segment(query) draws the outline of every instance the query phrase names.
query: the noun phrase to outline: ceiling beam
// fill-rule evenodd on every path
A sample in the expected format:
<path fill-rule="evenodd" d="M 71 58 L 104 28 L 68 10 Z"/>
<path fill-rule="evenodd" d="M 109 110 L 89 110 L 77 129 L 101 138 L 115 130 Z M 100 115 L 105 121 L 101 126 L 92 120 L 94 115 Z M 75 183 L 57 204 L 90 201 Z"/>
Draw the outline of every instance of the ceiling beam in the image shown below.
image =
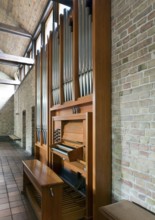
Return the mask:
<path fill-rule="evenodd" d="M 0 79 L 0 84 L 14 85 L 19 85 L 20 83 L 20 81 L 16 80 L 2 79 Z"/>
<path fill-rule="evenodd" d="M 13 34 L 18 35 L 23 37 L 32 38 L 32 35 L 23 29 L 18 27 L 16 27 L 2 23 L 0 23 L 0 31 L 1 31 Z"/>
<path fill-rule="evenodd" d="M 57 2 L 63 4 L 67 6 L 72 7 L 72 0 L 54 0 L 52 1 Z"/>
<path fill-rule="evenodd" d="M 6 63 L 11 64 L 15 64 L 15 65 L 19 64 L 28 65 L 33 65 L 34 63 L 34 59 L 30 58 L 23 57 L 11 55 L 3 53 L 0 53 L 0 62 L 4 62 L 6 65 Z"/>

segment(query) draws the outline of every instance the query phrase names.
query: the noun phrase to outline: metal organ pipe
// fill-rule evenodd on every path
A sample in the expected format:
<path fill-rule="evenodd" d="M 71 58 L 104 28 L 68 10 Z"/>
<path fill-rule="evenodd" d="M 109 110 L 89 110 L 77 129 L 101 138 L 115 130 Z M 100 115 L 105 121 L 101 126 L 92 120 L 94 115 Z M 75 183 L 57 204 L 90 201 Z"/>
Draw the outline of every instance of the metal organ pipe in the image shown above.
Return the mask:
<path fill-rule="evenodd" d="M 53 44 L 52 59 L 53 59 L 52 62 L 52 86 L 53 100 L 53 104 L 55 105 L 60 104 L 60 90 L 59 86 L 60 87 L 59 83 L 60 77 L 59 58 L 59 38 L 58 27 L 56 27 L 53 31 Z"/>
<path fill-rule="evenodd" d="M 91 94 L 92 92 L 93 87 L 92 82 L 92 17 L 90 8 L 88 8 L 91 7 L 91 0 L 89 3 L 89 7 L 86 0 L 79 0 L 78 3 L 78 20 L 79 26 L 78 24 L 79 34 L 78 38 L 79 58 L 79 82 L 80 92 L 80 96 L 85 96 Z"/>
<path fill-rule="evenodd" d="M 42 129 L 43 139 L 43 143 L 46 144 L 47 142 L 47 71 L 46 60 L 47 58 L 46 53 L 46 49 L 44 46 L 42 49 Z"/>
<path fill-rule="evenodd" d="M 37 104 L 37 110 L 36 125 L 37 141 L 40 142 L 41 127 L 41 123 L 40 119 L 42 118 L 40 118 L 41 112 L 41 101 L 40 97 L 41 93 L 40 94 L 41 89 L 40 85 L 42 84 L 40 84 L 41 74 L 40 76 L 41 72 L 40 66 L 41 58 L 40 53 L 38 50 L 36 58 L 37 68 L 37 101 L 36 106 Z"/>
<path fill-rule="evenodd" d="M 72 55 L 73 57 L 72 48 L 72 42 L 73 44 L 72 37 L 72 29 L 70 26 L 69 22 L 70 12 L 65 9 L 64 12 L 64 31 L 63 35 L 64 45 L 63 51 L 64 51 L 63 57 L 64 55 L 63 72 L 63 80 L 64 96 L 64 100 L 65 102 L 70 101 L 72 100 L 73 94 L 72 95 L 73 91 L 72 84 L 73 79 L 72 64 Z"/>

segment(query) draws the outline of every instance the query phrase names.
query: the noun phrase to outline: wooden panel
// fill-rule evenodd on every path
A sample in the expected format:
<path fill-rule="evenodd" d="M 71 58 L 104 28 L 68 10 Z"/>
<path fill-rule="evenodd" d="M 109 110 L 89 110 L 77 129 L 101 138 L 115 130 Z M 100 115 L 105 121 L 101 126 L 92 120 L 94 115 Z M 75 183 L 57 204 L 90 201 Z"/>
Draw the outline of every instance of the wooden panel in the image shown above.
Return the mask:
<path fill-rule="evenodd" d="M 81 105 L 85 104 L 89 104 L 91 103 L 92 105 L 92 95 L 88 95 L 88 96 L 78 98 L 77 101 L 71 102 L 73 101 L 67 102 L 66 102 L 62 105 L 55 106 L 50 109 L 52 111 L 54 111 L 67 108 Z"/>
<path fill-rule="evenodd" d="M 39 142 L 38 146 L 36 142 L 35 147 L 35 158 L 46 164 L 47 162 L 46 155 L 47 157 L 47 147 L 46 147 L 42 145 L 41 146 Z"/>
<path fill-rule="evenodd" d="M 53 117 L 53 121 L 58 121 L 56 120 L 61 121 L 66 121 L 71 120 L 69 121 L 74 120 L 81 120 L 86 119 L 86 115 L 84 114 L 72 114 L 72 115 L 58 116 Z"/>
<path fill-rule="evenodd" d="M 110 13 L 111 6 L 110 1 L 104 0 L 102 1 L 98 0 L 94 0 L 93 3 L 93 80 L 94 84 L 93 105 L 93 189 L 94 219 L 99 219 L 98 214 L 98 207 L 104 205 L 111 203 L 111 61 L 111 28 Z"/>
<path fill-rule="evenodd" d="M 86 215 L 88 218 L 93 216 L 93 194 L 92 187 L 93 189 L 92 183 L 93 165 L 92 160 L 93 162 L 92 148 L 92 144 L 93 140 L 92 133 L 92 114 L 88 113 L 87 114 L 87 119 L 84 121 L 85 125 L 85 133 L 86 147 L 87 145 L 85 155 L 86 159 L 85 160 L 87 161 L 86 168 L 86 183 L 87 187 L 86 198 Z"/>
<path fill-rule="evenodd" d="M 82 121 L 78 120 L 80 121 L 69 121 L 63 124 L 63 132 L 66 133 L 70 133 L 83 134 L 83 129 L 84 131 L 83 127 L 83 123 L 82 122 L 84 121 L 80 120 Z"/>
<path fill-rule="evenodd" d="M 81 121 L 70 121 L 72 122 L 67 122 L 64 124 L 63 125 L 63 131 L 62 138 L 68 140 L 76 142 L 76 141 L 78 142 L 82 142 L 82 144 L 84 140 L 83 137 L 83 130 L 84 130 L 83 126 L 83 122 Z"/>

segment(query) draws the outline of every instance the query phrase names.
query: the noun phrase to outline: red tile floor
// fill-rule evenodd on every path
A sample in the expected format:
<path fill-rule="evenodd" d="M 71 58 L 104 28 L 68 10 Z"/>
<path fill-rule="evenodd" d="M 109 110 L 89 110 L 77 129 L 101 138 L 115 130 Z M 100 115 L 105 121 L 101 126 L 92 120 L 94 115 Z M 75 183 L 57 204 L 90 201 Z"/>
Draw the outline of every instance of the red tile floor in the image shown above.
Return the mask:
<path fill-rule="evenodd" d="M 24 195 L 21 194 L 23 184 L 22 167 L 22 160 L 31 158 L 29 157 L 31 156 L 12 142 L 0 142 L 0 220 L 37 220 L 31 207 L 27 199 Z"/>

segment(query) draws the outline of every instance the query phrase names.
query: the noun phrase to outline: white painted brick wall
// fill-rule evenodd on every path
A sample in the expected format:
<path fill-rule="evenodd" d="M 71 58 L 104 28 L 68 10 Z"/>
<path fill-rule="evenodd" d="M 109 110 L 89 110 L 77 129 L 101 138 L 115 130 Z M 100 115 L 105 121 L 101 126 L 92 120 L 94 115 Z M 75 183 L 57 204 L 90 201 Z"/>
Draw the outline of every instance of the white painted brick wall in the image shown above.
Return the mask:
<path fill-rule="evenodd" d="M 23 134 L 22 129 L 23 129 L 22 120 L 22 114 L 25 109 L 26 113 L 26 150 L 30 152 L 31 152 L 32 144 L 32 107 L 35 106 L 35 69 L 33 66 L 33 68 L 30 72 L 26 77 L 16 92 L 14 96 L 14 109 L 15 107 L 14 114 L 14 134 L 21 138 L 21 140 L 23 138 Z M 22 141 L 20 142 L 22 147 Z"/>
<path fill-rule="evenodd" d="M 14 96 L 12 96 L 6 103 L 2 108 L 0 111 L 0 136 L 6 136 L 12 134 L 13 134 L 14 126 Z"/>

